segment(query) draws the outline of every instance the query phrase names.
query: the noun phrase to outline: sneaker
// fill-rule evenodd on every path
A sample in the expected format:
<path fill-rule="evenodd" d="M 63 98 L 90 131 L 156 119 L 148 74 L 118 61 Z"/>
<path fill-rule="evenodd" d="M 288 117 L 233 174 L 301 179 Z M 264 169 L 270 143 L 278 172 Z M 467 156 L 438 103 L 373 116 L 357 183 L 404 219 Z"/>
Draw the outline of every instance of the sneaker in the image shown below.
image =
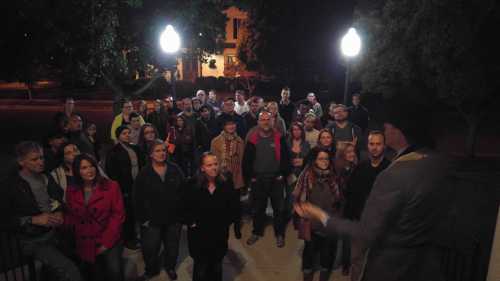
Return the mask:
<path fill-rule="evenodd" d="M 285 241 L 283 236 L 277 236 L 276 241 L 277 247 L 279 248 L 283 248 L 285 245 Z"/>
<path fill-rule="evenodd" d="M 252 234 L 250 238 L 246 241 L 247 245 L 251 246 L 252 245 L 256 243 L 260 238 L 260 236 L 258 235 Z"/>

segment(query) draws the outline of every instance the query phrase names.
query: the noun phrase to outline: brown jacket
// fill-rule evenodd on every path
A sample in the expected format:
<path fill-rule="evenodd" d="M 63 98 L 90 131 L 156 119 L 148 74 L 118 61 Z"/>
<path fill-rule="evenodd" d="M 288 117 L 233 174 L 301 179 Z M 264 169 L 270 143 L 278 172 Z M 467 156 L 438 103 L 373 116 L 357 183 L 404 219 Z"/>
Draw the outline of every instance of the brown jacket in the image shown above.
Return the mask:
<path fill-rule="evenodd" d="M 242 162 L 244 151 L 244 142 L 241 138 L 237 136 L 234 140 L 235 144 L 233 151 L 230 153 L 233 155 L 227 155 L 224 151 L 225 145 L 225 141 L 224 137 L 222 133 L 211 141 L 211 152 L 216 155 L 219 165 L 223 172 L 230 172 L 233 177 L 234 186 L 237 190 L 244 186 L 244 182 L 242 172 Z"/>

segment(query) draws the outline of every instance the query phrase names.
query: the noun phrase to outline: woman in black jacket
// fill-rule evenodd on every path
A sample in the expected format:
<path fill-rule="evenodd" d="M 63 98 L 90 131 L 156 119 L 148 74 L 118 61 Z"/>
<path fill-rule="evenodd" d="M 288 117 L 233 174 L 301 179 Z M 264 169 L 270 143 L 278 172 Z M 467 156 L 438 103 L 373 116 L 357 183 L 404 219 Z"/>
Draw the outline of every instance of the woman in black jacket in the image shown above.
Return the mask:
<path fill-rule="evenodd" d="M 130 144 L 129 139 L 130 130 L 127 126 L 121 125 L 116 130 L 117 142 L 114 147 L 110 150 L 106 158 L 105 168 L 108 176 L 119 183 L 123 196 L 126 213 L 126 219 L 123 228 L 125 242 L 125 246 L 129 249 L 135 250 L 139 248 L 135 227 L 135 213 L 133 208 L 132 189 L 134 181 L 144 164 L 144 157 L 137 145 Z"/>
<path fill-rule="evenodd" d="M 200 165 L 200 174 L 190 180 L 189 191 L 186 197 L 186 223 L 188 226 L 188 234 L 189 252 L 194 261 L 193 276 L 193 281 L 218 281 L 222 280 L 222 261 L 228 249 L 229 225 L 237 219 L 237 211 L 239 202 L 235 198 L 232 177 L 229 175 L 224 175 L 220 173 L 217 157 L 213 154 L 206 152 L 201 156 Z"/>
<path fill-rule="evenodd" d="M 166 271 L 171 280 L 177 280 L 175 269 L 178 257 L 181 226 L 181 208 L 182 204 L 181 200 L 184 186 L 184 175 L 177 165 L 167 160 L 167 149 L 165 144 L 162 140 L 158 139 L 150 145 L 148 155 L 150 159 L 150 163 L 140 172 L 136 179 L 134 187 L 134 200 L 137 220 L 141 225 L 141 240 L 143 255 L 145 263 L 145 272 L 141 280 L 148 280 L 160 273 L 160 250 L 163 242 L 163 251 L 162 253 Z"/>

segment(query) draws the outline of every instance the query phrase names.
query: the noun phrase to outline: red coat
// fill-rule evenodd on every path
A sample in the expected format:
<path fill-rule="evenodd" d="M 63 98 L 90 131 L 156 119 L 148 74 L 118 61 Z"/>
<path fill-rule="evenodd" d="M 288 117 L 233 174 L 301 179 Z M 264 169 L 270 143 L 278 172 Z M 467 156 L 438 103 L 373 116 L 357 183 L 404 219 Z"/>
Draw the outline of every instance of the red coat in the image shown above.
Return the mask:
<path fill-rule="evenodd" d="M 122 195 L 119 186 L 115 181 L 107 180 L 103 180 L 103 182 L 97 185 L 92 194 L 88 203 L 89 204 L 85 204 L 83 192 L 81 188 L 73 186 L 68 187 L 66 193 L 66 203 L 68 208 L 65 219 L 65 224 L 74 228 L 75 232 L 76 247 L 76 251 L 78 255 L 83 261 L 94 262 L 97 254 L 97 250 L 101 245 L 109 249 L 113 247 L 121 238 L 121 230 L 125 217 Z"/>

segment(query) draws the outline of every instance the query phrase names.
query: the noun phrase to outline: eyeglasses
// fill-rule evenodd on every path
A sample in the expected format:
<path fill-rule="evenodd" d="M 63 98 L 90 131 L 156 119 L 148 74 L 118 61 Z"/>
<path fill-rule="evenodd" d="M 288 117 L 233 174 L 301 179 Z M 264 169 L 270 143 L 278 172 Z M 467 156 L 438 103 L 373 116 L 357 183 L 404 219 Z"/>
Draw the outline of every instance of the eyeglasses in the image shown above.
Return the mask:
<path fill-rule="evenodd" d="M 331 160 L 327 157 L 321 157 L 316 159 L 319 161 L 327 161 Z"/>

